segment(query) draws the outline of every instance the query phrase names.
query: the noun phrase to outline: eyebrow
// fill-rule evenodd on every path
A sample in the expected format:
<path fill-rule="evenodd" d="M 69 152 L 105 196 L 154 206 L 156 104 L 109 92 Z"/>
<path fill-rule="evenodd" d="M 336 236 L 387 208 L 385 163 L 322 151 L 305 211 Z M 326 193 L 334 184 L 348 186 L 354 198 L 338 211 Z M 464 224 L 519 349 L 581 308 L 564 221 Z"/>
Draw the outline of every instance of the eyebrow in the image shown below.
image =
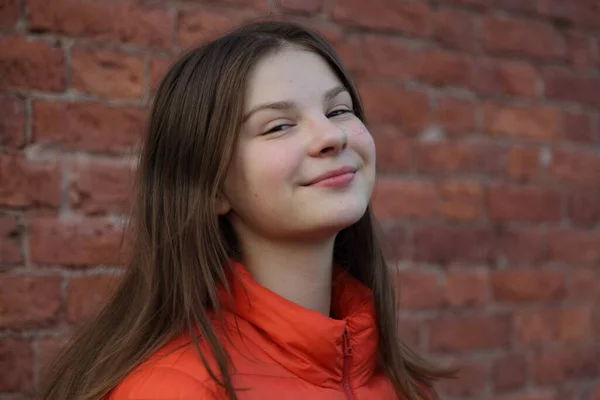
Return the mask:
<path fill-rule="evenodd" d="M 246 121 L 255 113 L 262 110 L 266 109 L 283 110 L 287 110 L 296 107 L 295 103 L 291 101 L 280 101 L 278 102 L 268 103 L 256 106 L 243 116 L 242 122 Z M 337 86 L 325 92 L 323 97 L 324 101 L 329 101 L 334 98 L 339 94 L 343 92 L 350 92 L 345 86 Z"/>

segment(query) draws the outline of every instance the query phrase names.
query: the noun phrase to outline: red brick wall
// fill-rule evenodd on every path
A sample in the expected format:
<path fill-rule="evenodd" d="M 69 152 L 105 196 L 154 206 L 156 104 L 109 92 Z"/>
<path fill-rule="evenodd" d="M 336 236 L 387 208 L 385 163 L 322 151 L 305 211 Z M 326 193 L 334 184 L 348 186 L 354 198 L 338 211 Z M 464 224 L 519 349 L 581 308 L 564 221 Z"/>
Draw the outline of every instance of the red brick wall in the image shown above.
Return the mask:
<path fill-rule="evenodd" d="M 0 399 L 28 399 L 40 382 L 40 370 L 72 326 L 93 310 L 120 271 L 116 250 L 122 217 L 126 212 L 132 162 L 151 90 L 170 61 L 184 47 L 272 9 L 292 12 L 323 32 L 339 50 L 360 83 L 379 153 L 380 180 L 374 204 L 395 251 L 403 304 L 403 334 L 409 344 L 464 367 L 458 380 L 442 386 L 447 399 L 560 400 L 600 400 L 600 166 L 600 6 L 597 0 L 233 0 L 180 1 L 154 0 L 0 0 Z"/>

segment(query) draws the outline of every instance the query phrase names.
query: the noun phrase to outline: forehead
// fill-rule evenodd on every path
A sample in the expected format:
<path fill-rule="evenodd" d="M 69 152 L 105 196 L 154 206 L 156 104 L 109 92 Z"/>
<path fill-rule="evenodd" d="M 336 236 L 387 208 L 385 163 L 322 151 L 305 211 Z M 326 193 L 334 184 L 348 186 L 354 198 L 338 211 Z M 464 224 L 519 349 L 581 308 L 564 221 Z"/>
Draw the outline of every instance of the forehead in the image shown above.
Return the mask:
<path fill-rule="evenodd" d="M 342 84 L 332 69 L 321 56 L 309 50 L 298 48 L 286 48 L 266 56 L 259 60 L 249 75 L 245 104 L 245 108 L 248 109 L 260 104 L 279 101 L 293 101 L 298 103 L 320 101 L 324 92 Z"/>

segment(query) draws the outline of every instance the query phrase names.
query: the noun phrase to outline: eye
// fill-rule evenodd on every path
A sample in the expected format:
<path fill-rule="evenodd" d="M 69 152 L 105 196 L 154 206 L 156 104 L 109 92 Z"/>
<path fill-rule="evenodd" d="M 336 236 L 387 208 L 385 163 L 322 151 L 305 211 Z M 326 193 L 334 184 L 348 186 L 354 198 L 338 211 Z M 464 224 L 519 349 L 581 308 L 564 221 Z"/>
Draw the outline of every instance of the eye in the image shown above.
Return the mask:
<path fill-rule="evenodd" d="M 280 132 L 291 127 L 293 127 L 293 125 L 289 124 L 282 124 L 275 126 L 262 134 L 264 135 Z"/>
<path fill-rule="evenodd" d="M 348 113 L 352 113 L 353 111 L 349 109 L 336 109 L 338 110 L 334 110 L 327 114 L 327 117 L 330 118 L 342 115 Z"/>

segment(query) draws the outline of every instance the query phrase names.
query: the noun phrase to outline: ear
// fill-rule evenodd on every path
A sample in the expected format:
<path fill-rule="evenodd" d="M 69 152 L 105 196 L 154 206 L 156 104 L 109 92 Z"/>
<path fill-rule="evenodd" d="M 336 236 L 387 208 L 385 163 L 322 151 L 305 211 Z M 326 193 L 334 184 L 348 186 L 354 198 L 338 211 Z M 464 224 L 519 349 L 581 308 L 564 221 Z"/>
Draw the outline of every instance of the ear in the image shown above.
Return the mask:
<path fill-rule="evenodd" d="M 221 194 L 219 194 L 216 200 L 216 211 L 218 215 L 225 215 L 231 210 L 231 206 L 229 202 L 225 196 Z"/>

